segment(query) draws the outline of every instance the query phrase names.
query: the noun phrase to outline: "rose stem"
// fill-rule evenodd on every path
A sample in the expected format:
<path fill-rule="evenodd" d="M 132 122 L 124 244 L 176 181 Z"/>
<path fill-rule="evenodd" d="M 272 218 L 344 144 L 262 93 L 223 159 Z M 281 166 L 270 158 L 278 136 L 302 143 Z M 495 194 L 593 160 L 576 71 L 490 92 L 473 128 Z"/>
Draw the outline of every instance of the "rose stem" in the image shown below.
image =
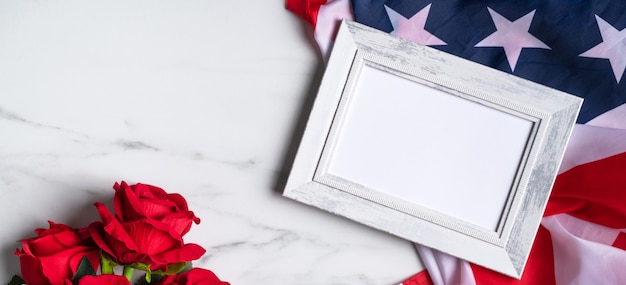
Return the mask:
<path fill-rule="evenodd" d="M 113 274 L 114 272 L 113 266 L 112 265 L 110 261 L 103 256 L 101 254 L 100 258 L 101 268 L 101 273 L 104 274 Z"/>
<path fill-rule="evenodd" d="M 123 270 L 123 274 L 130 282 L 134 274 L 135 270 L 135 268 L 129 266 L 125 266 Z"/>

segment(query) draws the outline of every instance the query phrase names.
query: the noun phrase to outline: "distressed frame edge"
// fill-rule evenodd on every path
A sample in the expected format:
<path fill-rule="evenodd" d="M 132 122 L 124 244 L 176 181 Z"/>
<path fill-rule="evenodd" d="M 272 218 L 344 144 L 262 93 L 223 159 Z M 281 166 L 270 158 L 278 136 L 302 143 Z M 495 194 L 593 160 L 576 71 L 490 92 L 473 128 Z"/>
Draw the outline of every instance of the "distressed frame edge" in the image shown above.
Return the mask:
<path fill-rule="evenodd" d="M 442 231 L 442 229 L 428 225 L 426 221 L 415 221 L 413 217 L 407 214 L 360 197 L 349 194 L 333 188 L 311 182 L 316 169 L 309 167 L 317 163 L 310 163 L 307 174 L 292 178 L 290 173 L 284 192 L 285 196 L 372 227 L 413 241 L 437 248 L 444 251 L 516 278 L 520 278 L 524 268 L 540 222 L 540 218 L 533 218 L 533 223 L 524 222 L 519 218 L 520 210 L 524 208 L 533 196 L 526 194 L 531 189 L 525 189 L 523 197 L 514 214 L 508 218 L 514 221 L 513 228 L 517 228 L 524 232 L 523 239 L 515 240 L 514 234 L 503 247 L 481 245 L 484 241 L 473 239 L 478 251 L 474 250 L 476 256 L 485 255 L 499 256 L 499 260 L 507 259 L 509 263 L 497 268 L 487 265 L 493 262 L 484 262 L 483 258 L 468 258 L 464 253 L 461 257 L 453 246 L 448 246 L 448 250 L 437 245 L 437 241 L 428 241 L 428 238 L 421 234 L 412 233 L 410 229 L 403 231 L 390 229 L 390 227 L 382 228 L 369 217 L 358 214 L 356 210 L 349 207 L 342 207 L 339 202 L 346 203 L 361 200 L 371 210 L 382 212 L 390 217 L 395 217 L 402 221 L 408 219 L 417 224 L 411 227 L 424 228 L 429 231 L 435 232 Z M 337 106 L 342 95 L 342 91 L 326 100 L 320 98 L 319 94 L 333 90 L 345 88 L 346 80 L 350 73 L 355 55 L 360 49 L 352 29 L 371 29 L 343 20 L 332 53 L 312 110 L 303 137 L 292 171 L 302 166 L 296 165 L 303 149 L 310 148 L 311 142 L 305 142 L 312 132 L 309 126 L 315 118 L 316 110 L 322 106 L 326 106 L 324 101 L 338 101 L 330 106 Z M 544 110 L 552 114 L 552 118 L 547 121 L 548 125 L 553 125 L 563 121 L 565 117 L 570 118 L 564 124 L 570 126 L 560 131 L 560 135 L 564 137 L 564 143 L 560 144 L 560 148 L 554 151 L 552 158 L 558 157 L 557 162 L 547 166 L 554 174 L 546 191 L 542 192 L 543 196 L 538 198 L 543 203 L 533 204 L 541 210 L 532 212 L 541 216 L 544 210 L 566 146 L 572 131 L 575 118 L 572 113 L 577 114 L 582 103 L 581 98 L 577 100 L 572 100 L 563 112 L 568 114 L 555 119 L 558 110 L 548 108 Z M 340 88 L 332 88 L 329 80 L 335 82 L 343 82 Z M 315 144 L 320 155 L 326 142 Z M 326 118 L 325 123 L 329 124 L 326 130 L 330 130 L 333 121 Z M 308 161 L 315 161 L 320 156 L 310 155 Z M 333 197 L 338 200 L 328 202 L 328 197 Z M 542 160 L 537 160 L 539 164 L 546 163 Z M 332 114 L 333 119 L 336 108 L 333 108 Z M 394 224 L 394 220 L 388 220 L 389 224 Z M 532 165 L 534 173 L 537 165 Z M 345 76 L 337 76 L 337 74 L 345 74 Z M 329 115 L 328 109 L 324 114 Z M 466 251 L 471 255 L 472 250 Z M 504 76 L 513 76 L 508 73 Z M 542 149 L 546 146 L 543 142 Z M 472 243 L 472 238 L 467 241 Z"/>
<path fill-rule="evenodd" d="M 339 101 L 345 85 L 345 80 L 349 74 L 358 49 L 350 33 L 346 31 L 340 32 L 345 29 L 343 20 L 334 43 L 333 50 L 336 49 L 340 52 L 331 54 L 327 65 L 319 88 L 307 121 L 302 137 L 319 137 L 319 135 L 310 133 L 319 131 L 310 127 L 315 120 L 320 120 L 322 124 L 330 129 L 334 116 L 335 110 L 323 110 L 326 105 L 336 106 Z M 298 147 L 290 173 L 284 188 L 283 195 L 292 198 L 291 193 L 298 187 L 306 184 L 311 181 L 318 163 L 310 163 L 320 157 L 309 153 L 321 153 L 324 147 L 325 141 L 321 143 L 318 141 L 309 141 L 302 139 Z M 335 96 L 328 98 L 321 98 L 320 94 L 334 94 Z M 314 152 L 302 152 L 306 149 L 314 149 Z M 307 169 L 304 171 L 293 171 L 296 169 Z M 339 57 L 339 53 L 346 54 Z M 297 158 L 307 156 L 301 160 Z"/>

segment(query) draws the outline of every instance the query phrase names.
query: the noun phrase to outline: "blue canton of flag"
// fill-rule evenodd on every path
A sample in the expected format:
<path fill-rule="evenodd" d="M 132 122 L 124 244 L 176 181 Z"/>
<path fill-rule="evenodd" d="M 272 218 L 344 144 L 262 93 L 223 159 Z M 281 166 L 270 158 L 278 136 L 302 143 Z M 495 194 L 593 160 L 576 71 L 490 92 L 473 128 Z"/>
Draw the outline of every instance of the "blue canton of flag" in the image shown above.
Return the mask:
<path fill-rule="evenodd" d="M 512 0 L 472 1 L 450 0 L 431 1 L 375 0 L 351 0 L 355 20 L 372 27 L 439 50 L 501 70 L 532 81 L 584 98 L 584 103 L 577 123 L 585 123 L 597 116 L 626 102 L 626 79 L 623 75 L 626 65 L 626 1 L 542 0 L 518 1 Z"/>

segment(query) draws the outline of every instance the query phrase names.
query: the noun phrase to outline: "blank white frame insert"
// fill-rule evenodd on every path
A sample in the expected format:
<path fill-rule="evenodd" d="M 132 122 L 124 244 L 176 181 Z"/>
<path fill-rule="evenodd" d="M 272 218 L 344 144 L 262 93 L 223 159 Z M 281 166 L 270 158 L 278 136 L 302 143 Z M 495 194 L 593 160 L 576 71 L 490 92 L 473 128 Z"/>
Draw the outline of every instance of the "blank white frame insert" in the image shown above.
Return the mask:
<path fill-rule="evenodd" d="M 336 143 L 328 163 L 327 173 L 431 209 L 491 230 L 496 231 L 510 191 L 513 186 L 534 122 L 520 117 L 497 110 L 394 75 L 367 65 L 362 70 L 342 120 L 341 131 L 337 133 Z M 466 203 L 476 198 L 483 203 Z"/>

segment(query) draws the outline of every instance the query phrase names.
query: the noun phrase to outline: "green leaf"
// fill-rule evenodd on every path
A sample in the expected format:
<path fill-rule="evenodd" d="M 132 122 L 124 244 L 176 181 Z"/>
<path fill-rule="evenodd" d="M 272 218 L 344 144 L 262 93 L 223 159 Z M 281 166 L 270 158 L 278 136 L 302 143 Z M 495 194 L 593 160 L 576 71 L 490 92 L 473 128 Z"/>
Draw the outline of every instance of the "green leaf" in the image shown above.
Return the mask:
<path fill-rule="evenodd" d="M 20 277 L 16 275 L 14 275 L 7 285 L 24 285 L 25 283 L 25 281 Z"/>
<path fill-rule="evenodd" d="M 77 269 L 77 271 L 74 277 L 73 282 L 74 285 L 77 285 L 80 278 L 87 275 L 96 275 L 96 273 L 93 267 L 86 256 L 84 256 L 81 260 Z"/>
<path fill-rule="evenodd" d="M 152 274 L 152 281 L 157 282 L 164 278 L 164 275 L 158 274 Z"/>
<path fill-rule="evenodd" d="M 129 265 L 127 265 L 127 266 L 141 270 L 146 272 L 145 279 L 149 284 L 151 282 L 152 272 L 150 269 L 150 267 L 148 264 L 136 262 Z"/>
<path fill-rule="evenodd" d="M 136 262 L 126 266 L 141 270 L 146 272 L 145 277 L 145 283 L 144 279 L 136 284 L 143 284 L 141 285 L 149 284 L 153 281 L 158 281 L 163 278 L 163 275 L 174 275 L 191 269 L 191 262 L 187 263 L 188 262 L 182 262 L 168 265 L 167 271 L 158 270 L 156 271 L 150 271 L 150 265 L 143 263 Z"/>
<path fill-rule="evenodd" d="M 193 267 L 191 262 L 187 262 L 183 270 L 178 273 L 181 273 L 186 272 L 192 269 Z"/>
<path fill-rule="evenodd" d="M 149 282 L 144 278 L 139 279 L 136 285 L 148 285 L 152 283 L 150 282 L 159 282 L 162 278 L 163 280 L 164 276 L 159 274 L 153 274 L 155 273 L 151 274 L 151 281 Z"/>
<path fill-rule="evenodd" d="M 185 269 L 190 270 L 191 268 L 191 263 L 181 262 L 180 263 L 172 264 L 168 266 L 167 271 L 164 272 L 160 271 L 156 271 L 156 273 L 159 273 L 167 275 L 172 275 L 177 274 L 181 272 L 185 271 Z M 187 266 L 189 266 L 189 269 L 187 269 Z"/>

